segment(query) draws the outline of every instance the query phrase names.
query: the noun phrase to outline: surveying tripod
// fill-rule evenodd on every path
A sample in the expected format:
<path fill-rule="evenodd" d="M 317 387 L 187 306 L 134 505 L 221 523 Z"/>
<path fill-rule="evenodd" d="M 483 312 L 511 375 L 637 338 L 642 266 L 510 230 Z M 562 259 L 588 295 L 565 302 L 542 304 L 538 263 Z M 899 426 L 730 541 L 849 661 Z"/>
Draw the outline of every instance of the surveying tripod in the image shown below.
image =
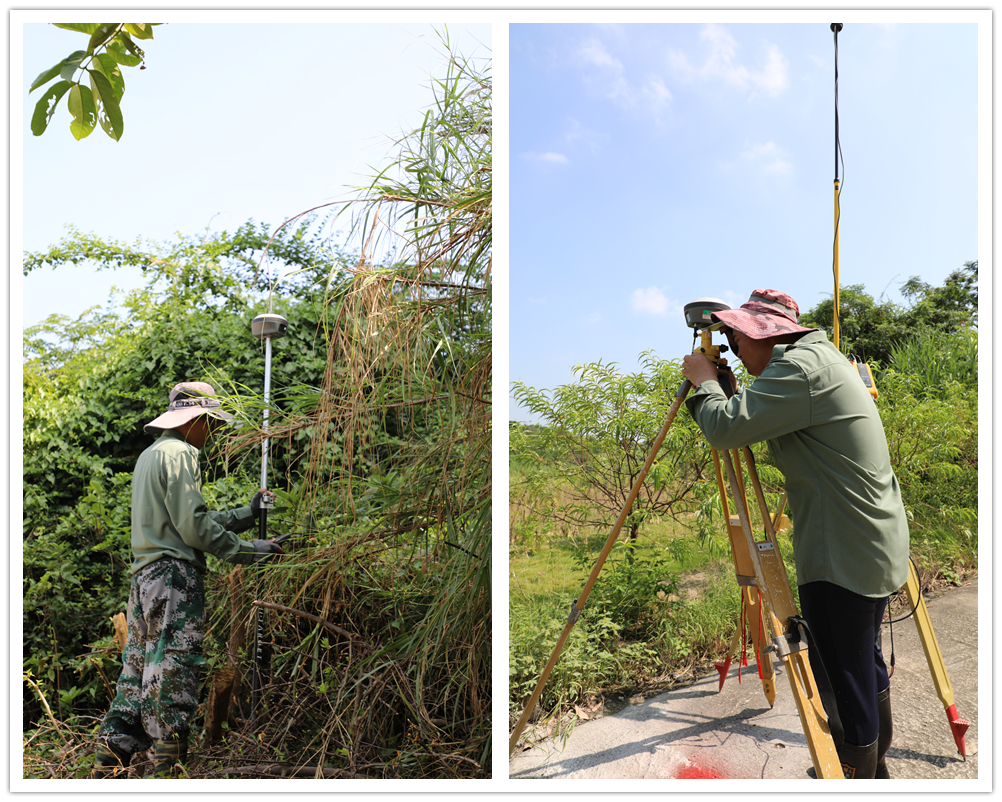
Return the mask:
<path fill-rule="evenodd" d="M 756 654 L 773 652 L 786 668 L 817 776 L 826 779 L 843 778 L 828 722 L 807 657 L 807 643 L 801 626 L 793 620 L 797 613 L 789 583 L 776 540 L 773 520 L 768 514 L 749 450 L 743 449 L 747 469 L 766 524 L 766 540 L 756 541 L 752 530 L 748 504 L 743 482 L 739 485 L 740 463 L 725 452 L 721 461 L 714 455 L 719 477 L 722 460 L 734 495 L 742 537 L 731 537 L 743 592 L 751 598 L 750 588 L 757 588 L 761 602 L 754 607 L 759 612 L 754 630 L 772 633 L 771 645 L 761 646 L 756 634 Z M 567 623 L 527 705 L 509 740 L 509 754 L 511 754 L 569 635 L 584 606 L 604 563 L 615 544 L 635 500 L 679 410 L 692 385 L 687 379 L 677 393 L 663 425 L 581 594 L 571 608 Z M 725 368 L 726 362 L 720 359 L 720 347 L 712 344 L 711 326 L 702 330 L 702 347 L 698 350 Z M 771 660 L 763 660 L 769 664 L 767 695 L 771 704 L 775 698 L 774 674 L 771 670 Z M 726 510 L 726 494 L 721 495 Z"/>
<path fill-rule="evenodd" d="M 772 654 L 785 666 L 817 778 L 844 779 L 831 728 L 841 729 L 836 717 L 830 724 L 808 657 L 807 629 L 797 610 L 776 537 L 784 516 L 785 494 L 775 515 L 770 516 L 750 448 L 723 451 L 711 450 L 741 597 L 742 613 L 725 662 L 717 665 L 721 689 L 733 656 L 737 653 L 746 622 L 750 629 L 764 691 L 771 707 L 777 692 Z M 678 391 L 662 427 L 578 599 L 572 604 L 566 625 L 508 742 L 511 755 L 569 636 L 608 557 L 677 414 L 692 386 L 687 379 Z M 958 718 L 944 664 L 929 621 L 914 568 L 910 566 L 910 576 L 905 589 L 913 608 L 923 647 L 960 753 L 966 757 L 963 737 L 969 723 Z M 686 307 L 687 321 L 702 339 L 697 350 L 717 364 L 721 386 L 730 390 L 732 373 L 719 353 L 727 347 L 712 344 L 712 331 L 720 328 L 719 324 L 710 325 L 711 309 L 698 310 L 699 300 Z M 759 508 L 764 532 L 759 540 L 753 530 L 742 461 Z M 726 471 L 737 516 L 731 516 L 723 476 Z M 829 699 L 829 708 L 835 711 L 834 698 Z"/>

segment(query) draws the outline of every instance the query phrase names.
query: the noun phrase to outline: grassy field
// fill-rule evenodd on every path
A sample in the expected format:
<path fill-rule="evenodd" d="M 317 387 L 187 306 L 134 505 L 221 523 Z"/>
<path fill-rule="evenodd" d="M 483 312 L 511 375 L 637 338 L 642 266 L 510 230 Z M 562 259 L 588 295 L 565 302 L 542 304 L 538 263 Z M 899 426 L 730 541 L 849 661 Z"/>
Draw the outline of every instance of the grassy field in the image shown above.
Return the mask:
<path fill-rule="evenodd" d="M 635 543 L 617 542 L 603 568 L 546 684 L 535 718 L 547 721 L 550 729 L 595 714 L 600 708 L 615 709 L 638 695 L 649 694 L 691 681 L 712 667 L 713 661 L 721 657 L 739 620 L 739 594 L 729 553 L 718 546 L 711 554 L 700 540 L 694 512 L 686 525 L 672 520 L 647 523 Z M 513 491 L 509 559 L 509 695 L 511 723 L 519 718 L 564 628 L 572 605 L 577 601 L 609 535 L 611 524 L 603 531 L 580 532 L 539 515 L 518 494 L 517 471 L 512 476 Z"/>
<path fill-rule="evenodd" d="M 713 662 L 724 658 L 741 613 L 739 592 L 722 522 L 718 518 L 709 525 L 719 531 L 719 539 L 707 541 L 694 512 L 683 519 L 688 525 L 672 521 L 648 522 L 633 548 L 621 539 L 610 554 L 563 649 L 530 721 L 537 723 L 530 737 L 554 732 L 602 712 L 614 711 L 631 702 L 694 680 L 712 670 Z M 520 718 L 611 530 L 584 532 L 554 522 L 539 502 L 529 503 L 518 494 L 518 470 L 511 473 L 509 573 L 509 707 L 510 727 Z M 972 549 L 969 530 L 937 521 L 936 537 L 929 537 L 930 521 L 913 521 L 913 554 L 923 586 L 958 582 L 977 569 L 976 544 Z M 797 591 L 790 538 L 781 533 L 779 542 L 794 596 Z M 560 487 L 554 484 L 550 503 L 560 503 Z"/>

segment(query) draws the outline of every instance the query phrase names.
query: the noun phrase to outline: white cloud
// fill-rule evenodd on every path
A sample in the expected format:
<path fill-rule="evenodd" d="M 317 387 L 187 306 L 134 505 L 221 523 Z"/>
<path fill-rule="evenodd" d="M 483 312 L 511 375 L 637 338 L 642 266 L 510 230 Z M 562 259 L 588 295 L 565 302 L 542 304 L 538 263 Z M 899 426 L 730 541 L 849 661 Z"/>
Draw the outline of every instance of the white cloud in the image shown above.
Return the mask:
<path fill-rule="evenodd" d="M 622 63 L 608 52 L 603 44 L 596 39 L 589 39 L 582 43 L 579 49 L 579 53 L 585 61 L 600 67 L 609 69 L 616 73 L 621 74 L 624 70 Z"/>
<path fill-rule="evenodd" d="M 555 152 L 549 152 L 541 153 L 530 152 L 522 154 L 522 158 L 533 161 L 544 162 L 544 163 L 565 165 L 570 163 L 568 157 L 563 154 Z"/>
<path fill-rule="evenodd" d="M 631 109 L 641 109 L 657 117 L 672 100 L 672 94 L 660 76 L 651 75 L 639 80 L 631 78 L 622 62 L 611 54 L 604 44 L 595 37 L 582 42 L 577 52 L 582 61 L 594 68 L 585 79 L 596 92 L 623 107 Z"/>
<path fill-rule="evenodd" d="M 647 288 L 633 290 L 630 299 L 631 309 L 635 312 L 665 316 L 672 304 L 659 287 L 652 286 Z"/>
<path fill-rule="evenodd" d="M 741 160 L 758 166 L 763 174 L 770 175 L 784 175 L 791 174 L 793 170 L 793 165 L 786 157 L 786 153 L 772 141 L 748 146 L 741 154 Z"/>
<path fill-rule="evenodd" d="M 578 120 L 574 119 L 569 119 L 570 129 L 565 136 L 566 143 L 572 147 L 582 147 L 594 156 L 599 152 L 601 144 L 609 139 L 609 135 L 593 130 L 584 128 Z"/>
<path fill-rule="evenodd" d="M 733 309 L 737 309 L 738 308 L 747 301 L 751 294 L 753 288 L 748 290 L 743 294 L 739 294 L 729 290 L 726 291 L 722 299 Z"/>
<path fill-rule="evenodd" d="M 750 69 L 738 61 L 738 43 L 724 27 L 716 24 L 709 24 L 700 33 L 700 39 L 706 44 L 707 50 L 704 62 L 699 66 L 693 64 L 685 53 L 677 50 L 669 50 L 669 62 L 682 77 L 691 80 L 718 80 L 742 90 L 750 89 L 753 97 L 760 91 L 772 97 L 778 96 L 789 86 L 788 63 L 776 45 L 768 45 L 764 65 L 758 70 Z"/>
<path fill-rule="evenodd" d="M 586 321 L 588 325 L 596 325 L 602 322 L 602 317 L 601 313 L 596 311 L 589 315 Z"/>

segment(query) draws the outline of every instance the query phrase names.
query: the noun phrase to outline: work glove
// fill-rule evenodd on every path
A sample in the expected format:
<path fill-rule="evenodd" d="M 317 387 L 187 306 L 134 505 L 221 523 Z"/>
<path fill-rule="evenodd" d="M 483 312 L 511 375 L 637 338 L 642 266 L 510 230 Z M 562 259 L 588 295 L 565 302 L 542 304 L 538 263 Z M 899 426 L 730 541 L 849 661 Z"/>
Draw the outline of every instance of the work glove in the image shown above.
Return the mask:
<path fill-rule="evenodd" d="M 269 556 L 277 554 L 284 554 L 284 550 L 277 544 L 271 540 L 259 539 L 252 542 L 254 548 L 256 553 L 254 557 L 254 563 Z"/>
<path fill-rule="evenodd" d="M 271 509 L 274 504 L 275 494 L 265 489 L 263 489 L 256 492 L 249 504 L 254 518 L 258 520 L 262 508 Z"/>

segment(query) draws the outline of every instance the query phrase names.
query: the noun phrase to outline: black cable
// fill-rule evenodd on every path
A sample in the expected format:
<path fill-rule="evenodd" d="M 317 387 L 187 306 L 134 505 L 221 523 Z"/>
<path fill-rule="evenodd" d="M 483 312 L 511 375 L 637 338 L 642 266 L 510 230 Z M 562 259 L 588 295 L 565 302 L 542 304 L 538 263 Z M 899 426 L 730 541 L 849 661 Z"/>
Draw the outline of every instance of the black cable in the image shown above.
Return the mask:
<path fill-rule="evenodd" d="M 910 612 L 900 618 L 886 621 L 881 623 L 888 625 L 906 620 L 912 617 L 916 611 L 921 600 L 922 590 L 921 586 L 918 587 L 918 597 Z M 912 559 L 908 558 L 915 569 L 916 578 L 918 576 L 917 567 Z"/>
<path fill-rule="evenodd" d="M 906 620 L 914 615 L 921 600 L 922 589 L 919 584 L 918 593 L 918 597 L 910 612 L 906 615 L 898 619 L 891 619 L 881 624 L 889 626 L 890 639 L 891 643 L 890 660 L 888 667 L 888 674 L 890 677 L 893 673 L 895 664 L 895 657 L 893 633 L 893 624 Z M 912 559 L 909 557 L 910 562 L 915 569 L 915 575 L 918 577 L 917 567 Z"/>

